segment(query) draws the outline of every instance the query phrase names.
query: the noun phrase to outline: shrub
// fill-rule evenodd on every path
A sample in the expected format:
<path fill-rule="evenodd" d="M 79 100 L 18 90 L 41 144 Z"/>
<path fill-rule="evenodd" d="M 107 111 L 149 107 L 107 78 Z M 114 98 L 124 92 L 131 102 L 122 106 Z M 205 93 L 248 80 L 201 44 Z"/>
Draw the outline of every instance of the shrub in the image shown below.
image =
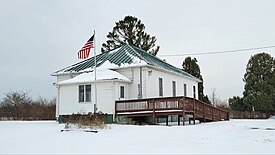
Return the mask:
<path fill-rule="evenodd" d="M 92 129 L 90 130 L 102 129 L 106 128 L 105 121 L 106 114 L 100 112 L 98 113 L 92 113 L 84 114 L 80 114 L 64 115 L 63 117 L 65 121 L 65 129 L 70 129 L 74 128 L 83 129 Z"/>

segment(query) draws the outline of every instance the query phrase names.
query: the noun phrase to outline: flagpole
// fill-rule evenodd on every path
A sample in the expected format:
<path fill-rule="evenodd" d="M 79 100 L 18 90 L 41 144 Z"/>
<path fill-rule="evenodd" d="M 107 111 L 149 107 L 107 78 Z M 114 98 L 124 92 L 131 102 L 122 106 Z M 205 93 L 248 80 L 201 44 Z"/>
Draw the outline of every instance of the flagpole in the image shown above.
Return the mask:
<path fill-rule="evenodd" d="M 95 63 L 94 71 L 95 75 L 94 78 L 95 92 L 95 96 L 94 109 L 94 113 L 98 112 L 97 111 L 97 84 L 96 69 L 97 65 L 96 56 L 96 40 L 95 29 L 94 31 L 94 65 Z"/>

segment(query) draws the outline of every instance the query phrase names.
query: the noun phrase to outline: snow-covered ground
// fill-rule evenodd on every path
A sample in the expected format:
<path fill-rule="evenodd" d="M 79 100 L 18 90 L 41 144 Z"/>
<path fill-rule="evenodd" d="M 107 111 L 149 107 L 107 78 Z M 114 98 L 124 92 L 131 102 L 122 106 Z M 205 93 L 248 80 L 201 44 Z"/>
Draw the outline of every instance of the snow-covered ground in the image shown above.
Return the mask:
<path fill-rule="evenodd" d="M 194 125 L 184 126 L 145 126 L 119 125 L 113 124 L 108 128 L 96 133 L 79 131 L 59 132 L 64 128 L 64 124 L 59 124 L 53 121 L 37 121 L 33 122 L 13 121 L 4 121 L 0 122 L 0 154 L 56 154 L 60 153 L 65 154 L 75 154 L 86 153 L 90 154 L 109 153 L 132 153 L 136 154 L 143 153 L 172 154 L 170 153 L 193 153 L 222 154 L 226 153 L 267 154 L 275 154 L 275 119 L 269 119 L 267 120 L 235 120 Z"/>

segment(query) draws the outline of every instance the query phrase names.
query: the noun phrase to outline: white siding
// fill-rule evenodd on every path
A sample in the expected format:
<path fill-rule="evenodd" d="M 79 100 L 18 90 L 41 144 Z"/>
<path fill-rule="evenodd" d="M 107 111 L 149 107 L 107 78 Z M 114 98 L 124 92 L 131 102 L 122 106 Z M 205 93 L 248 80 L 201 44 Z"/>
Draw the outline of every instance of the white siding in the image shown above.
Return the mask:
<path fill-rule="evenodd" d="M 140 68 L 126 68 L 117 70 L 115 70 L 119 73 L 125 76 L 133 82 L 128 86 L 128 97 L 131 99 L 137 99 L 138 97 L 139 92 L 138 91 L 138 86 L 140 83 Z M 144 74 L 146 69 L 146 68 L 143 67 L 142 70 L 142 92 L 143 98 L 146 98 L 146 75 Z"/>
<path fill-rule="evenodd" d="M 60 86 L 60 90 L 59 107 L 59 115 L 63 115 L 75 113 L 85 113 L 92 112 L 93 110 L 93 106 L 91 102 L 89 103 L 79 103 L 78 100 L 78 85 L 63 85 L 65 86 Z"/>
<path fill-rule="evenodd" d="M 197 87 L 196 88 L 196 99 L 198 98 L 198 94 L 197 90 L 198 84 L 197 82 L 188 78 L 183 77 L 183 76 L 171 73 L 168 73 L 164 71 L 160 71 L 155 69 L 149 68 L 147 68 L 147 74 L 145 73 L 143 73 L 147 75 L 146 82 L 147 97 L 159 97 L 159 78 L 162 78 L 163 80 L 163 97 L 169 97 L 173 96 L 172 81 L 175 81 L 176 83 L 176 96 L 184 96 L 184 84 L 188 85 L 187 86 L 187 96 L 189 97 L 193 97 L 193 86 Z"/>
<path fill-rule="evenodd" d="M 104 83 L 97 83 L 97 103 L 98 111 L 102 111 L 104 113 L 109 113 L 113 114 L 115 110 L 115 106 L 114 93 L 115 91 L 114 82 L 106 82 Z M 94 95 L 95 97 L 94 91 L 92 91 L 92 103 L 94 100 Z M 94 85 L 92 85 L 93 89 L 91 90 L 94 90 Z"/>
<path fill-rule="evenodd" d="M 59 115 L 63 115 L 75 113 L 83 113 L 94 112 L 95 94 L 95 90 L 94 83 L 91 84 L 92 89 L 91 102 L 87 102 L 81 103 L 78 102 L 78 93 L 79 85 L 64 85 L 60 86 L 59 105 L 57 105 L 57 111 Z M 125 99 L 129 99 L 129 87 L 127 83 L 123 83 L 114 81 L 105 81 L 103 82 L 98 82 L 97 85 L 97 105 L 98 111 L 100 111 L 104 113 L 113 114 L 115 113 L 115 100 L 119 100 L 119 87 L 124 85 L 125 89 Z M 89 84 L 90 83 L 86 83 L 85 85 Z"/>
<path fill-rule="evenodd" d="M 159 97 L 159 78 L 163 78 L 163 97 L 170 97 L 173 95 L 172 92 L 172 81 L 176 81 L 176 96 L 184 96 L 184 84 L 188 85 L 187 86 L 187 96 L 189 97 L 193 97 L 193 86 L 197 87 L 196 88 L 196 99 L 198 99 L 198 83 L 195 81 L 186 77 L 172 73 L 151 68 L 147 67 L 143 67 L 142 70 L 142 92 L 143 98 L 158 97 Z M 140 68 L 125 68 L 123 69 L 116 70 L 116 71 L 130 79 L 132 82 L 129 86 L 129 98 L 132 99 L 137 99 L 138 97 L 138 85 L 140 82 Z"/>

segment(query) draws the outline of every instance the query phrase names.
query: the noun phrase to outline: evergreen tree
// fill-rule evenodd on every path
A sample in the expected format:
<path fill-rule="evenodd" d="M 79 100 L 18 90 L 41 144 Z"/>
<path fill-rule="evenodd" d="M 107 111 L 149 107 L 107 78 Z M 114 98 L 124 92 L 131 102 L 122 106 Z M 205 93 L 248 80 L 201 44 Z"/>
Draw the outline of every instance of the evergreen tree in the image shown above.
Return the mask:
<path fill-rule="evenodd" d="M 191 57 L 186 57 L 182 64 L 182 66 L 184 71 L 196 77 L 202 81 L 198 83 L 198 96 L 199 100 L 203 101 L 203 102 L 211 104 L 209 103 L 211 103 L 210 100 L 209 101 L 207 94 L 205 97 L 204 94 L 203 90 L 204 92 L 203 80 L 202 76 L 200 72 L 200 68 L 198 64 L 197 65 L 197 61 L 196 58 L 192 59 Z"/>
<path fill-rule="evenodd" d="M 112 32 L 109 32 L 107 36 L 108 40 L 104 43 L 102 45 L 101 51 L 104 52 L 109 51 L 127 43 L 128 44 L 133 45 L 146 51 L 154 55 L 156 55 L 159 50 L 159 46 L 155 47 L 156 38 L 155 36 L 151 36 L 145 32 L 145 26 L 140 20 L 135 17 L 131 16 L 127 16 L 122 20 L 116 22 L 114 27 L 113 28 Z"/>
<path fill-rule="evenodd" d="M 228 101 L 229 105 L 232 110 L 241 111 L 245 111 L 249 108 L 244 104 L 243 100 L 244 99 L 238 96 L 233 96 L 233 97 L 228 99 Z"/>
<path fill-rule="evenodd" d="M 268 112 L 273 111 L 275 110 L 275 70 L 275 61 L 273 57 L 266 53 L 259 53 L 251 57 L 247 64 L 246 71 L 245 76 L 244 74 L 245 89 L 243 93 L 244 97 L 243 96 L 244 103 L 251 111 L 253 106 L 254 107 L 256 111 L 260 111 L 268 113 Z"/>

